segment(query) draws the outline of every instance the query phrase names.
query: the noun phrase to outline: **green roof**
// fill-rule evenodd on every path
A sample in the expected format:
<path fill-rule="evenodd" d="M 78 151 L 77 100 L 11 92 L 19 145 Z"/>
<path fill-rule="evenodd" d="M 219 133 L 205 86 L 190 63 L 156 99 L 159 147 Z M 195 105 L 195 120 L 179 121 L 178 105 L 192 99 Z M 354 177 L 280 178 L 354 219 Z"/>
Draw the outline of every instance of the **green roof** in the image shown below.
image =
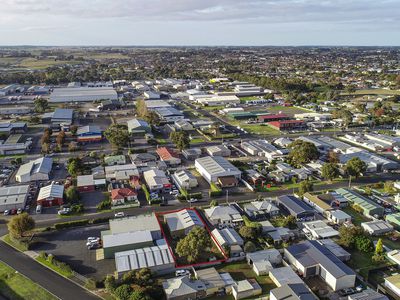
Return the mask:
<path fill-rule="evenodd" d="M 353 191 L 348 189 L 341 188 L 336 190 L 336 194 L 337 193 L 341 195 L 349 201 L 360 206 L 360 207 L 364 209 L 364 213 L 372 216 L 373 214 L 383 215 L 385 209 L 371 200 Z"/>
<path fill-rule="evenodd" d="M 393 224 L 395 226 L 399 228 L 400 228 L 400 213 L 396 213 L 394 214 L 390 214 L 386 216 L 386 221 Z"/>

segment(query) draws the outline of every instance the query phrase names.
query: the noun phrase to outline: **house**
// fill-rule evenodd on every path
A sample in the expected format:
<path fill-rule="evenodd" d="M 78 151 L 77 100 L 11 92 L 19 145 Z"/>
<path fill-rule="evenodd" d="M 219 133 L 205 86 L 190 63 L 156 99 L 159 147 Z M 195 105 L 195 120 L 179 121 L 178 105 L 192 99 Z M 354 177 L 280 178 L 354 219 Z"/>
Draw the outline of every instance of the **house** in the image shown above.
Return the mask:
<path fill-rule="evenodd" d="M 106 179 L 110 181 L 113 180 L 129 180 L 133 177 L 135 176 L 139 176 L 139 172 L 135 164 L 125 164 L 123 165 L 118 165 L 106 166 L 105 169 L 105 173 Z"/>
<path fill-rule="evenodd" d="M 322 239 L 335 237 L 339 235 L 339 232 L 331 227 L 323 221 L 321 220 L 314 220 L 316 221 L 304 222 L 303 224 L 304 228 L 303 231 L 304 231 L 311 234 L 313 238 L 318 239 Z"/>
<path fill-rule="evenodd" d="M 258 275 L 256 276 L 268 275 L 270 271 L 276 266 L 282 263 L 282 257 L 277 249 L 266 249 L 268 250 L 263 250 L 246 254 L 247 263 L 252 266 L 253 271 Z"/>
<path fill-rule="evenodd" d="M 178 277 L 171 278 L 166 280 L 162 283 L 165 295 L 167 300 L 185 300 L 200 299 L 206 297 L 206 287 L 204 283 L 200 280 L 194 280 L 189 277 L 191 276 L 182 276 Z"/>
<path fill-rule="evenodd" d="M 125 155 L 109 155 L 104 157 L 104 163 L 108 166 L 118 165 L 122 165 L 126 164 L 126 159 Z"/>
<path fill-rule="evenodd" d="M 391 224 L 382 220 L 372 220 L 374 221 L 365 222 L 361 223 L 361 227 L 367 232 L 371 235 L 375 235 L 375 236 L 379 235 L 383 235 L 387 233 L 392 232 L 394 228 Z"/>
<path fill-rule="evenodd" d="M 157 275 L 162 275 L 174 272 L 175 270 L 175 262 L 170 250 L 167 244 L 166 244 L 119 252 L 115 252 L 115 257 L 116 271 L 119 276 L 127 272 L 137 270 L 144 268 L 147 268 L 151 270 L 151 272 Z"/>
<path fill-rule="evenodd" d="M 395 263 L 399 266 L 400 266 L 400 250 L 395 249 L 397 250 L 393 250 L 386 253 L 386 254 L 390 261 L 394 262 Z"/>
<path fill-rule="evenodd" d="M 195 160 L 195 165 L 196 169 L 203 177 L 207 182 L 217 184 L 223 187 L 227 187 L 236 186 L 241 178 L 241 171 L 224 158 L 220 156 L 205 156 L 207 157 L 202 157 Z"/>
<path fill-rule="evenodd" d="M 203 222 L 195 210 L 189 209 L 183 209 L 177 212 L 169 213 L 164 215 L 164 219 L 170 231 L 172 237 L 176 238 L 185 236 L 195 227 L 205 227 Z"/>
<path fill-rule="evenodd" d="M 383 216 L 384 212 L 384 208 L 368 198 L 363 196 L 352 190 L 345 188 L 341 188 L 336 190 L 336 193 L 341 195 L 349 201 L 349 202 L 358 206 L 363 210 L 363 214 L 367 216 L 372 217 L 376 215 L 377 217 Z"/>
<path fill-rule="evenodd" d="M 271 290 L 270 293 L 270 300 L 319 300 L 304 283 L 289 283 L 291 284 L 286 284 L 279 287 Z"/>
<path fill-rule="evenodd" d="M 213 146 L 210 146 L 206 148 L 206 153 L 211 156 L 215 156 L 228 157 L 231 155 L 231 151 L 224 145 L 217 145 Z"/>
<path fill-rule="evenodd" d="M 96 188 L 103 187 L 106 185 L 106 181 L 104 178 L 100 179 L 95 179 L 95 177 L 92 173 L 92 175 L 83 175 L 77 176 L 77 188 L 80 193 L 86 192 L 90 192 L 95 191 Z"/>
<path fill-rule="evenodd" d="M 185 118 L 183 113 L 180 111 L 172 107 L 163 107 L 154 109 L 154 110 L 162 122 L 167 123 L 173 123 L 178 120 L 181 120 Z"/>
<path fill-rule="evenodd" d="M 32 181 L 38 181 L 42 180 L 46 181 L 50 179 L 50 175 L 52 170 L 53 159 L 49 157 L 42 157 L 35 160 L 29 162 L 20 166 L 15 176 L 15 179 L 17 182 L 24 183 Z"/>
<path fill-rule="evenodd" d="M 124 203 L 129 202 L 134 202 L 132 201 L 138 202 L 139 207 L 140 205 L 138 201 L 137 195 L 136 191 L 130 188 L 118 188 L 120 189 L 115 189 L 111 190 L 111 202 L 113 206 L 126 204 Z"/>
<path fill-rule="evenodd" d="M 228 206 L 216 206 L 205 209 L 204 210 L 205 214 L 209 220 L 213 225 L 230 226 L 235 226 L 239 225 L 243 223 L 243 219 L 241 215 L 237 209 L 234 206 L 230 205 Z"/>
<path fill-rule="evenodd" d="M 150 230 L 145 230 L 141 231 L 136 231 L 119 233 L 109 234 L 102 234 L 103 248 L 104 254 L 104 258 L 114 258 L 115 253 L 148 247 L 154 246 L 153 239 Z"/>
<path fill-rule="evenodd" d="M 219 292 L 224 290 L 225 286 L 225 282 L 221 276 L 218 272 L 214 267 L 210 267 L 212 268 L 200 269 L 194 270 L 194 274 L 196 279 L 202 281 L 206 287 L 206 296 L 209 296 L 217 294 Z"/>
<path fill-rule="evenodd" d="M 274 160 L 282 157 L 288 154 L 289 151 L 285 149 L 279 149 L 265 140 L 249 140 L 251 141 L 246 141 L 241 143 L 241 148 L 251 155 L 256 156 L 265 157 L 270 162 Z"/>
<path fill-rule="evenodd" d="M 324 215 L 326 212 L 332 210 L 333 208 L 329 203 L 329 201 L 326 201 L 324 197 L 325 194 L 317 195 L 316 195 L 306 192 L 303 196 L 303 200 L 309 205 L 315 209 L 315 210 Z"/>
<path fill-rule="evenodd" d="M 233 246 L 241 246 L 238 248 L 239 252 L 239 253 L 235 253 L 236 255 L 240 255 L 240 251 L 241 253 L 243 251 L 241 247 L 244 245 L 244 241 L 240 236 L 235 229 L 229 227 L 221 229 L 215 228 L 211 233 L 221 247 L 230 249 L 231 251 L 230 252 L 231 256 L 236 256 L 232 254 L 232 249 L 233 249 L 237 248 Z"/>
<path fill-rule="evenodd" d="M 349 261 L 351 257 L 351 254 L 344 249 L 330 238 L 325 238 L 327 239 L 321 239 L 317 241 L 317 242 L 325 247 L 338 258 L 342 261 L 345 262 L 345 261 Z"/>
<path fill-rule="evenodd" d="M 188 160 L 194 160 L 200 157 L 202 152 L 200 148 L 188 148 L 190 149 L 186 149 L 182 150 L 182 155 Z"/>
<path fill-rule="evenodd" d="M 384 278 L 385 282 L 385 288 L 389 290 L 394 297 L 400 297 L 400 274 L 395 274 L 397 275 L 394 275 Z"/>
<path fill-rule="evenodd" d="M 400 230 L 400 212 L 398 213 L 397 213 L 386 215 L 386 221 L 391 224 L 398 230 Z"/>
<path fill-rule="evenodd" d="M 243 299 L 256 296 L 261 294 L 262 290 L 260 286 L 256 280 L 254 279 L 244 279 L 246 280 L 237 281 L 236 285 L 232 286 L 232 293 L 235 299 L 236 300 Z"/>
<path fill-rule="evenodd" d="M 172 166 L 176 166 L 181 164 L 181 159 L 180 159 L 178 154 L 173 151 L 172 149 L 165 147 L 161 147 L 156 149 L 156 151 L 160 158 L 160 160 L 161 160 L 168 164 L 166 165 Z"/>
<path fill-rule="evenodd" d="M 146 121 L 139 119 L 133 118 L 135 119 L 128 120 L 127 123 L 128 128 L 128 132 L 133 135 L 145 135 L 146 133 L 150 133 L 152 132 L 151 127 Z"/>
<path fill-rule="evenodd" d="M 284 249 L 284 256 L 287 262 L 299 272 L 302 276 L 306 278 L 314 276 L 320 276 L 333 291 L 337 291 L 346 288 L 354 287 L 356 276 L 355 272 L 346 265 L 324 246 L 318 243 L 318 241 L 304 241 Z"/>
<path fill-rule="evenodd" d="M 186 190 L 189 190 L 197 186 L 198 186 L 198 182 L 196 178 L 190 171 L 186 170 L 179 170 L 181 171 L 176 171 L 172 176 L 173 179 L 177 186 Z"/>
<path fill-rule="evenodd" d="M 64 187 L 65 186 L 52 183 L 50 185 L 42 187 L 39 192 L 37 199 L 37 204 L 42 206 L 44 207 L 59 206 L 63 204 L 64 188 Z"/>
<path fill-rule="evenodd" d="M 254 201 L 244 205 L 244 209 L 247 214 L 252 218 L 259 220 L 268 218 L 276 216 L 280 214 L 280 210 L 273 204 L 271 200 L 264 200 L 262 201 Z"/>
<path fill-rule="evenodd" d="M 284 209 L 299 220 L 313 220 L 315 216 L 315 214 L 312 208 L 305 203 L 305 202 L 294 196 L 288 195 L 285 195 L 277 197 L 278 206 Z"/>
<path fill-rule="evenodd" d="M 99 126 L 92 125 L 88 125 L 86 126 L 82 126 L 78 128 L 77 133 L 77 141 L 81 143 L 92 142 L 98 142 L 102 140 L 103 138 L 102 131 Z"/>
<path fill-rule="evenodd" d="M 25 208 L 26 202 L 28 197 L 30 185 L 20 185 L 18 186 L 4 186 L 0 187 L 0 212 L 4 212 L 6 210 L 10 210 L 14 209 L 16 210 Z"/>
<path fill-rule="evenodd" d="M 194 128 L 192 124 L 188 121 L 183 119 L 182 120 L 178 120 L 174 122 L 174 125 L 177 130 L 182 131 L 189 131 L 194 130 Z"/>
<path fill-rule="evenodd" d="M 143 172 L 143 177 L 148 187 L 150 192 L 167 192 L 171 190 L 171 183 L 164 171 L 157 169 L 150 169 L 150 170 Z"/>
<path fill-rule="evenodd" d="M 148 163 L 150 163 L 158 161 L 158 159 L 155 155 L 148 153 L 138 153 L 134 154 L 128 155 L 132 163 L 139 167 L 142 166 L 147 166 Z"/>
<path fill-rule="evenodd" d="M 306 127 L 306 123 L 302 120 L 282 120 L 280 121 L 276 121 L 268 122 L 267 124 L 274 129 L 281 131 L 296 130 L 304 130 Z"/>
<path fill-rule="evenodd" d="M 348 300 L 389 300 L 389 298 L 388 297 L 377 292 L 373 290 L 368 288 L 368 289 L 361 291 L 363 292 L 352 294 L 348 296 Z"/>
<path fill-rule="evenodd" d="M 304 284 L 303 280 L 296 274 L 290 266 L 286 266 L 284 267 L 274 268 L 269 271 L 269 276 L 270 278 L 277 287 L 279 287 L 283 286 L 287 284 Z"/>
<path fill-rule="evenodd" d="M 343 211 L 341 210 L 335 210 L 327 212 L 327 219 L 335 224 L 341 225 L 342 224 L 347 223 L 351 223 L 352 221 L 352 217 Z"/>

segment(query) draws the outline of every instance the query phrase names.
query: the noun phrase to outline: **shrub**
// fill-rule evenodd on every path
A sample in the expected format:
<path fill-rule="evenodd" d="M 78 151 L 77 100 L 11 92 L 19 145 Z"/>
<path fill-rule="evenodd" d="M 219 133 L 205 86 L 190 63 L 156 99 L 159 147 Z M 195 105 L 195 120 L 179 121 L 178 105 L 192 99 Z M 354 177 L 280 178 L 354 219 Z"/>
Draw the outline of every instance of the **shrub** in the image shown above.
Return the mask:
<path fill-rule="evenodd" d="M 114 295 L 115 295 L 117 299 L 122 300 L 129 300 L 130 295 L 132 291 L 131 287 L 125 283 L 114 290 Z"/>
<path fill-rule="evenodd" d="M 150 194 L 148 190 L 146 185 L 144 184 L 141 185 L 141 186 L 146 198 L 147 201 L 150 205 L 151 203 Z"/>
<path fill-rule="evenodd" d="M 83 226 L 89 224 L 89 220 L 85 219 L 86 220 L 80 220 L 67 222 L 57 223 L 54 225 L 55 229 L 59 230 L 62 229 L 75 227 L 79 226 Z"/>
<path fill-rule="evenodd" d="M 244 251 L 247 252 L 254 252 L 256 251 L 256 247 L 254 243 L 250 241 L 248 241 L 244 246 Z"/>
<path fill-rule="evenodd" d="M 98 211 L 107 210 L 111 208 L 111 201 L 108 199 L 101 201 L 96 207 L 96 208 Z"/>
<path fill-rule="evenodd" d="M 110 219 L 109 217 L 104 217 L 102 218 L 97 218 L 90 221 L 91 224 L 95 224 L 104 223 L 108 222 Z"/>

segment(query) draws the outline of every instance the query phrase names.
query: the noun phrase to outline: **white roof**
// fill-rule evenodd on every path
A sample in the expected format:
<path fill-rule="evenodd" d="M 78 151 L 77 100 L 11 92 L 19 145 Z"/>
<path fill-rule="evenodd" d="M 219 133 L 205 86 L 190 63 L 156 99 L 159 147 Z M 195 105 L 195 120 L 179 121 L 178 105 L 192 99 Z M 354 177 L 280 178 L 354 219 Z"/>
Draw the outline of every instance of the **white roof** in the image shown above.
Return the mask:
<path fill-rule="evenodd" d="M 373 232 L 385 231 L 389 231 L 393 230 L 393 226 L 387 222 L 382 220 L 375 220 L 373 221 L 365 222 L 361 223 L 361 226 Z"/>
<path fill-rule="evenodd" d="M 150 214 L 148 215 L 144 215 L 132 216 L 124 218 L 116 219 L 111 219 L 109 222 L 110 226 L 110 230 L 113 234 L 125 232 L 136 231 L 146 230 L 153 231 L 160 231 L 160 226 L 156 217 L 155 214 Z"/>
<path fill-rule="evenodd" d="M 304 283 L 302 279 L 296 274 L 290 266 L 286 266 L 286 267 L 275 268 L 269 271 L 269 275 L 270 277 L 275 279 L 274 282 L 279 287 L 288 284 Z"/>
<path fill-rule="evenodd" d="M 32 175 L 32 174 L 41 173 L 48 174 L 51 172 L 52 166 L 53 161 L 52 158 L 46 157 L 42 157 L 24 164 L 20 166 L 16 174 L 16 176 Z"/>
<path fill-rule="evenodd" d="M 25 200 L 27 196 L 29 189 L 29 185 L 22 185 L 20 186 L 8 186 L 0 187 L 0 205 L 11 204 L 17 204 L 24 203 Z"/>
<path fill-rule="evenodd" d="M 243 239 L 240 236 L 233 228 L 225 228 L 221 230 L 220 230 L 216 228 L 212 231 L 212 235 L 216 238 L 218 242 L 221 246 L 228 245 L 228 246 L 235 245 L 243 245 L 244 243 Z"/>
<path fill-rule="evenodd" d="M 337 236 L 339 235 L 339 232 L 328 225 L 323 221 L 321 220 L 317 220 L 315 221 L 307 222 L 303 223 L 303 226 L 309 230 L 313 235 L 314 237 L 319 238 L 327 238 Z"/>
<path fill-rule="evenodd" d="M 195 226 L 201 226 L 203 227 L 204 225 L 195 211 L 185 209 L 174 213 L 166 214 L 165 217 L 167 223 L 170 230 L 171 231 L 177 231 Z"/>
<path fill-rule="evenodd" d="M 198 164 L 211 175 L 219 175 L 223 174 L 227 172 L 232 173 L 232 172 L 236 173 L 240 175 L 241 171 L 224 158 L 219 156 L 205 156 L 207 157 L 202 157 L 195 160 L 196 163 Z"/>
<path fill-rule="evenodd" d="M 103 247 L 105 248 L 114 247 L 122 245 L 132 244 L 136 244 L 153 241 L 153 239 L 150 231 L 148 230 L 141 230 L 143 231 L 123 232 L 121 233 L 104 235 L 103 238 Z"/>
<path fill-rule="evenodd" d="M 209 208 L 204 210 L 207 217 L 211 220 L 232 221 L 241 221 L 243 220 L 241 215 L 240 214 L 234 207 L 229 205 L 230 206 L 217 206 Z"/>
<path fill-rule="evenodd" d="M 41 188 L 39 192 L 39 194 L 37 200 L 40 200 L 52 197 L 53 198 L 63 198 L 64 188 L 64 186 L 55 184 L 54 185 L 53 183 L 49 185 Z"/>

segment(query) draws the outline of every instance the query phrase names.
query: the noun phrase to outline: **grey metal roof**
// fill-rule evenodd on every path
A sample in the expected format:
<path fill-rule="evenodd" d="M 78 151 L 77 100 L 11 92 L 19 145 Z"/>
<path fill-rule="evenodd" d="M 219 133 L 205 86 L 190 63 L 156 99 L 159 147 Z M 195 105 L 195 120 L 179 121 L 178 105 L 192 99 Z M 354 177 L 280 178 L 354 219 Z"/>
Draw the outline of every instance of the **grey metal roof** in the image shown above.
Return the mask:
<path fill-rule="evenodd" d="M 294 284 L 286 284 L 281 287 L 271 290 L 271 294 L 275 296 L 273 297 L 278 300 L 316 300 L 319 298 L 316 298 L 304 283 L 298 283 Z"/>
<path fill-rule="evenodd" d="M 294 196 L 288 195 L 278 196 L 277 200 L 283 205 L 292 213 L 296 214 L 297 215 L 306 212 L 313 212 L 313 209 L 304 202 Z"/>
<path fill-rule="evenodd" d="M 53 119 L 72 119 L 73 117 L 73 111 L 72 109 L 68 109 L 56 108 L 52 116 Z"/>
<path fill-rule="evenodd" d="M 241 174 L 241 171 L 224 158 L 219 156 L 207 156 L 196 159 L 195 161 L 200 165 L 211 175 L 223 174 L 225 172 L 236 172 L 240 174 Z"/>

